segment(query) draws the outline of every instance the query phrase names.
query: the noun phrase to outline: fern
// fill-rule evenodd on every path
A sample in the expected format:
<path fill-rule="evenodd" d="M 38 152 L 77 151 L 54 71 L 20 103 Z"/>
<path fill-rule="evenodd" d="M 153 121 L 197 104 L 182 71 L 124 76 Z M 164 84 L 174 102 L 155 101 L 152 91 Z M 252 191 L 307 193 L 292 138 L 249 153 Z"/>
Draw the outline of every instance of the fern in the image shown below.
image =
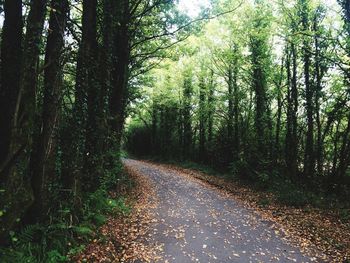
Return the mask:
<path fill-rule="evenodd" d="M 36 239 L 42 234 L 44 230 L 43 227 L 37 224 L 33 225 L 29 225 L 25 226 L 22 230 L 18 235 L 18 239 L 19 243 L 27 244 L 32 242 Z"/>
<path fill-rule="evenodd" d="M 26 263 L 37 263 L 38 261 L 31 255 L 27 253 L 23 250 L 13 249 L 0 249 L 0 262 L 5 263 L 19 263 L 17 262 Z"/>
<path fill-rule="evenodd" d="M 86 226 L 75 226 L 74 228 L 73 226 L 73 231 L 77 234 L 84 237 L 89 237 L 93 235 L 94 233 L 94 231 L 90 228 Z"/>

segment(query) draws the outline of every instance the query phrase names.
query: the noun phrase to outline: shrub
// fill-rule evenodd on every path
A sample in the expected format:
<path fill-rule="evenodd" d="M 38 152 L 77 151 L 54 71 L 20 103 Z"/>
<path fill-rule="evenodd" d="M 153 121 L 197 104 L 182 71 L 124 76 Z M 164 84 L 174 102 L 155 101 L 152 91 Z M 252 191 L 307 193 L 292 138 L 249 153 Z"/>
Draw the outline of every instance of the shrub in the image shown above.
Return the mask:
<path fill-rule="evenodd" d="M 311 200 L 309 194 L 303 190 L 304 189 L 299 188 L 288 181 L 286 181 L 285 184 L 279 186 L 279 188 L 275 190 L 276 192 L 277 201 L 285 205 L 297 207 L 302 207 L 308 204 Z"/>

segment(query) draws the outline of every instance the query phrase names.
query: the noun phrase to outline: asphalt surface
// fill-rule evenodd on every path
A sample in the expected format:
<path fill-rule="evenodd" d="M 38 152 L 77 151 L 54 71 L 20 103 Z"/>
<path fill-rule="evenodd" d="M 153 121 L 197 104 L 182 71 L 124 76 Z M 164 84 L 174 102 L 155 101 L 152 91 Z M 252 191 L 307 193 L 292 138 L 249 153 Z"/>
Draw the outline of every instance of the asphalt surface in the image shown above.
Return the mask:
<path fill-rule="evenodd" d="M 240 203 L 217 189 L 199 181 L 182 175 L 181 172 L 160 166 L 133 160 L 124 160 L 126 165 L 138 171 L 144 176 L 150 179 L 155 188 L 158 201 L 157 207 L 152 210 L 157 221 L 153 226 L 147 242 L 163 244 L 162 259 L 156 262 L 176 263 L 199 262 L 203 263 L 216 262 L 229 262 L 312 262 L 316 260 L 303 255 L 299 249 L 291 245 L 271 221 L 264 220 L 256 213 L 250 209 L 246 208 Z"/>

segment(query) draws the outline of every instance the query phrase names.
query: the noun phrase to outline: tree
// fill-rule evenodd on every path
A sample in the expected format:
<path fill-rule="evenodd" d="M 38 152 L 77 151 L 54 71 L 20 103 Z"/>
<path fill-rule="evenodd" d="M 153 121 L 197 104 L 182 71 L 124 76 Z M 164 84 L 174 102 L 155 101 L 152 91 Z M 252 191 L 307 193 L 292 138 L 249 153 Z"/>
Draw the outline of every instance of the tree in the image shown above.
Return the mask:
<path fill-rule="evenodd" d="M 20 190 L 17 185 L 25 184 L 22 176 L 15 170 L 14 165 L 16 164 L 18 156 L 21 155 L 26 146 L 18 142 L 21 138 L 16 137 L 18 126 L 18 119 L 15 114 L 20 87 L 20 83 L 22 66 L 22 32 L 23 28 L 22 15 L 22 0 L 8 0 L 4 2 L 4 8 L 5 18 L 3 26 L 1 44 L 1 70 L 0 105 L 1 109 L 0 122 L 0 133 L 1 137 L 0 148 L 0 186 L 2 190 L 1 194 L 0 209 L 5 212 L 1 219 L 0 240 L 2 244 L 5 240 L 9 230 L 15 223 L 18 216 L 23 212 L 21 206 L 26 207 L 31 198 L 23 194 L 23 198 L 16 198 L 13 193 L 14 189 Z"/>
<path fill-rule="evenodd" d="M 43 220 L 46 216 L 50 207 L 49 185 L 57 178 L 56 169 L 57 133 L 57 127 L 59 123 L 60 102 L 62 95 L 62 67 L 63 63 L 61 55 L 64 47 L 64 37 L 69 8 L 69 2 L 66 0 L 52 0 L 51 5 L 51 10 L 49 24 L 49 33 L 47 40 L 45 55 L 45 65 L 47 65 L 44 72 L 44 94 L 41 117 L 39 123 L 36 124 L 40 129 L 35 139 L 30 162 L 30 170 L 31 184 L 34 195 L 34 201 L 28 213 L 32 221 Z"/>
<path fill-rule="evenodd" d="M 188 71 L 184 73 L 183 88 L 183 98 L 182 107 L 183 129 L 183 143 L 182 147 L 183 151 L 183 157 L 186 159 L 190 158 L 190 156 L 192 148 L 192 137 L 191 110 L 192 106 L 191 105 L 193 88 L 192 85 L 192 72 Z"/>
<path fill-rule="evenodd" d="M 314 90 L 313 86 L 311 82 L 310 72 L 311 62 L 311 56 L 310 52 L 311 48 L 310 39 L 306 34 L 303 38 L 302 51 L 303 49 L 303 67 L 305 91 L 306 106 L 307 124 L 307 129 L 305 149 L 304 168 L 304 173 L 306 177 L 313 177 L 315 169 L 314 139 L 314 106 L 313 102 L 314 98 Z M 310 30 L 310 4 L 308 0 L 300 0 L 298 4 L 303 33 L 304 32 L 307 34 Z"/>
<path fill-rule="evenodd" d="M 256 10 L 252 22 L 252 31 L 250 37 L 251 65 L 252 64 L 252 83 L 255 94 L 255 104 L 256 109 L 255 124 L 257 142 L 258 160 L 266 159 L 269 154 L 270 134 L 269 130 L 270 118 L 270 110 L 268 106 L 268 89 L 269 59 L 270 55 L 269 50 L 269 36 L 270 20 L 268 11 L 266 11 L 266 7 L 262 1 L 256 1 Z"/>
<path fill-rule="evenodd" d="M 201 161 L 205 160 L 206 154 L 206 117 L 206 111 L 207 113 L 206 106 L 206 102 L 205 104 L 206 98 L 206 93 L 207 93 L 205 80 L 203 75 L 200 76 L 199 91 L 199 160 Z"/>

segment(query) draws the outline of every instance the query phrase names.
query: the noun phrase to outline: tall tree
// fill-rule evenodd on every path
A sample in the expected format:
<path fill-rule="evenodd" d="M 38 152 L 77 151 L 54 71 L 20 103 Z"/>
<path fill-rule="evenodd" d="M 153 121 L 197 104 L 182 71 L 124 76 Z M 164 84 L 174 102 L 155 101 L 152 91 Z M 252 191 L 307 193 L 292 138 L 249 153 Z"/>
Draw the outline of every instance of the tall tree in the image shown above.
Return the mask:
<path fill-rule="evenodd" d="M 311 82 L 310 69 L 311 71 L 311 48 L 310 37 L 307 35 L 310 30 L 310 4 L 309 0 L 299 0 L 298 7 L 301 21 L 302 29 L 305 34 L 303 37 L 302 49 L 303 53 L 303 64 L 304 81 L 305 89 L 306 111 L 307 127 L 305 147 L 304 170 L 305 176 L 312 178 L 314 174 L 315 168 L 314 140 L 314 90 L 313 85 Z"/>
<path fill-rule="evenodd" d="M 7 159 L 8 163 L 12 157 L 9 153 L 10 151 L 14 116 L 16 108 L 17 100 L 20 87 L 20 83 L 22 54 L 22 32 L 23 28 L 22 13 L 22 0 L 5 0 L 4 5 L 5 19 L 3 24 L 1 40 L 1 78 L 0 109 L 2 113 L 0 116 L 0 132 L 1 136 L 0 149 L 0 163 L 4 164 Z"/>
<path fill-rule="evenodd" d="M 291 178 L 295 178 L 297 174 L 298 170 L 298 121 L 297 116 L 299 103 L 298 102 L 297 69 L 297 52 L 295 42 L 288 43 L 287 50 L 286 66 L 287 70 L 287 119 L 286 128 L 285 151 L 285 157 L 287 170 Z"/>
<path fill-rule="evenodd" d="M 184 73 L 183 90 L 183 103 L 182 107 L 183 129 L 183 146 L 182 144 L 183 154 L 184 158 L 186 159 L 190 158 L 191 151 L 192 147 L 192 131 L 191 110 L 191 105 L 193 89 L 192 82 L 192 73 L 188 71 Z"/>
<path fill-rule="evenodd" d="M 120 143 L 125 116 L 125 109 L 127 104 L 128 84 L 130 74 L 129 70 L 131 51 L 131 38 L 130 25 L 131 13 L 134 7 L 129 0 L 122 0 L 113 4 L 113 10 L 116 21 L 113 23 L 115 32 L 113 36 L 112 65 L 112 80 L 111 95 L 109 101 L 110 125 L 112 133 L 112 137 L 116 140 L 116 144 L 117 150 L 120 146 Z"/>
<path fill-rule="evenodd" d="M 71 145 L 66 156 L 67 175 L 65 177 L 65 183 L 68 188 L 72 190 L 74 198 L 78 206 L 82 190 L 90 191 L 89 190 L 98 188 L 98 175 L 93 173 L 97 161 L 95 148 L 93 143 L 99 144 L 96 140 L 95 130 L 97 123 L 96 109 L 98 105 L 99 98 L 97 94 L 99 91 L 99 84 L 97 71 L 98 61 L 97 26 L 97 1 L 83 0 L 82 27 L 82 34 L 78 52 L 76 71 L 75 92 L 75 100 L 73 108 L 73 115 L 69 127 L 74 130 L 69 136 L 68 145 Z M 83 185 L 82 180 L 86 181 Z M 104 1 L 105 6 L 107 1 Z M 73 160 L 71 156 L 74 156 Z"/>
<path fill-rule="evenodd" d="M 20 83 L 22 66 L 22 32 L 23 28 L 22 13 L 22 0 L 6 0 L 4 3 L 5 18 L 2 31 L 1 42 L 1 66 L 0 75 L 1 79 L 0 84 L 0 109 L 1 113 L 0 118 L 0 187 L 2 191 L 0 194 L 0 209 L 6 213 L 0 219 L 1 228 L 0 229 L 0 243 L 5 242 L 9 230 L 14 224 L 19 214 L 23 212 L 21 206 L 26 206 L 27 198 L 16 198 L 13 194 L 14 189 L 18 190 L 18 186 L 23 182 L 23 177 L 13 168 L 17 161 L 17 157 L 21 154 L 26 145 L 22 145 L 18 148 L 17 140 L 21 138 L 14 137 L 17 127 L 15 127 L 16 121 L 15 115 L 18 96 L 20 88 Z"/>
<path fill-rule="evenodd" d="M 252 83 L 255 94 L 255 124 L 257 143 L 257 150 L 259 161 L 266 158 L 269 154 L 268 149 L 270 144 L 269 143 L 270 133 L 269 128 L 270 118 L 268 102 L 268 81 L 270 52 L 269 47 L 269 36 L 270 20 L 266 4 L 262 1 L 256 1 L 255 11 L 252 23 L 252 31 L 250 37 L 251 63 L 252 67 Z"/>
<path fill-rule="evenodd" d="M 53 182 L 56 176 L 57 129 L 62 93 L 61 95 L 62 85 L 62 69 L 63 63 L 61 55 L 64 47 L 64 38 L 69 8 L 69 4 L 68 0 L 52 0 L 48 34 L 45 55 L 45 65 L 47 65 L 44 72 L 44 96 L 41 117 L 36 126 L 40 128 L 32 151 L 30 167 L 31 183 L 34 195 L 34 202 L 29 212 L 33 221 L 45 219 L 50 206 L 49 189 L 49 184 Z"/>
<path fill-rule="evenodd" d="M 100 111 L 103 107 L 100 96 L 101 94 L 101 85 L 100 85 L 97 72 L 98 68 L 98 58 L 97 27 L 97 0 L 91 1 L 83 1 L 83 13 L 84 47 L 84 53 L 86 65 L 86 70 L 87 76 L 85 76 L 87 96 L 87 114 L 85 146 L 84 177 L 83 179 L 84 183 L 84 188 L 91 191 L 96 190 L 99 184 L 99 180 L 101 169 L 102 160 L 100 155 L 102 154 L 100 135 L 101 131 L 100 129 L 99 118 L 102 118 Z"/>
<path fill-rule="evenodd" d="M 206 111 L 207 113 L 205 99 L 206 101 L 206 85 L 205 80 L 203 75 L 200 76 L 199 85 L 199 160 L 202 161 L 205 159 L 206 153 Z"/>
<path fill-rule="evenodd" d="M 208 106 L 207 104 L 208 112 L 208 143 L 211 144 L 212 144 L 213 140 L 213 135 L 214 115 L 215 110 L 214 95 L 215 90 L 214 77 L 214 71 L 212 70 L 210 70 L 210 74 L 208 88 L 208 101 L 207 99 Z"/>

